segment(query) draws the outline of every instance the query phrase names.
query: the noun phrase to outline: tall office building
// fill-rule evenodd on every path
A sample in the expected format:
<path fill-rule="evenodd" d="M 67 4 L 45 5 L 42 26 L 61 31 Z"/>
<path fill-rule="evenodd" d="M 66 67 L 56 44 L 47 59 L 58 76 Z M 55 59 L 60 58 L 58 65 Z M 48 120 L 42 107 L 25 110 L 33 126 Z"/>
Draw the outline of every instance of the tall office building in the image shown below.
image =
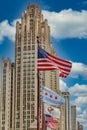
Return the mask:
<path fill-rule="evenodd" d="M 77 122 L 77 130 L 83 130 L 83 125 L 79 122 Z"/>
<path fill-rule="evenodd" d="M 12 119 L 13 117 L 12 114 L 13 116 L 12 112 L 14 111 L 13 108 L 14 107 L 13 104 L 13 97 L 14 99 L 13 95 L 14 79 L 14 63 L 11 63 L 10 59 L 8 58 L 6 61 L 3 57 L 2 62 L 2 86 L 1 90 L 2 94 L 2 98 L 0 99 L 2 99 L 1 108 L 1 130 L 13 130 L 12 127 Z"/>
<path fill-rule="evenodd" d="M 37 5 L 32 4 L 27 7 L 27 9 L 21 19 L 21 22 L 17 22 L 16 27 L 16 35 L 15 54 L 15 65 L 16 63 L 15 72 L 16 76 L 15 83 L 15 130 L 36 130 L 37 126 L 37 120 L 34 118 L 38 116 L 37 113 L 37 57 L 38 49 L 37 36 L 39 36 L 39 45 L 41 46 L 47 51 L 52 54 L 55 54 L 55 52 L 52 47 L 52 44 L 50 40 L 50 28 L 46 19 L 44 19 L 40 9 Z M 40 72 L 40 86 L 45 86 L 51 88 L 51 89 L 54 88 L 55 92 L 58 88 L 58 71 L 50 71 L 52 72 L 47 71 L 45 72 Z"/>
<path fill-rule="evenodd" d="M 61 111 L 60 118 L 60 125 L 58 127 L 59 129 L 57 130 L 65 130 L 65 117 L 66 119 L 65 114 L 65 105 L 66 104 L 60 106 L 60 113 Z"/>
<path fill-rule="evenodd" d="M 65 127 L 64 125 L 65 130 L 71 130 L 71 114 L 70 109 L 71 111 L 70 106 L 70 93 L 68 92 L 62 92 L 63 96 L 65 99 Z"/>
<path fill-rule="evenodd" d="M 76 130 L 76 106 L 71 106 L 71 130 Z"/>

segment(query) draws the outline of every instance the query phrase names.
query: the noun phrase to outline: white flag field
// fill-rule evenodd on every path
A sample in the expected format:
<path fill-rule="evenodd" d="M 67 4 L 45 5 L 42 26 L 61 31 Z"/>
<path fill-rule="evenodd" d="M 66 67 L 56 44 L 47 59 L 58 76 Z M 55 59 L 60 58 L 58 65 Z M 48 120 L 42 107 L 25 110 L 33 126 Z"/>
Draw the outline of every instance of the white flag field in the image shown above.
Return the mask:
<path fill-rule="evenodd" d="M 59 106 L 65 103 L 65 99 L 61 96 L 55 92 L 50 89 L 46 87 L 42 87 L 44 88 L 41 88 L 42 94 L 42 101 L 48 104 L 56 106 Z"/>
<path fill-rule="evenodd" d="M 60 118 L 60 110 L 59 109 L 45 103 L 44 104 L 44 114 L 47 114 L 55 118 L 61 119 Z"/>

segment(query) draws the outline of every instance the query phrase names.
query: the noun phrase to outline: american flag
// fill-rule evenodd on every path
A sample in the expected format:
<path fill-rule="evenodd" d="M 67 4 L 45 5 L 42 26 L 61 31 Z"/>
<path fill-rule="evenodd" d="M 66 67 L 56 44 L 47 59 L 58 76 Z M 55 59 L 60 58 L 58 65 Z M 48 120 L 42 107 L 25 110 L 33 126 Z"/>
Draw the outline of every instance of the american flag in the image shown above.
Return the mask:
<path fill-rule="evenodd" d="M 58 69 L 60 73 L 60 75 L 58 76 L 66 78 L 69 74 L 71 70 L 72 66 L 72 63 L 69 61 L 61 59 L 55 56 L 50 54 L 43 49 L 39 46 L 38 47 L 38 70 L 43 70 L 41 71 L 50 70 L 54 70 Z"/>
<path fill-rule="evenodd" d="M 51 116 L 47 114 L 45 116 L 45 121 L 47 121 L 55 123 L 59 123 L 59 119 L 55 118 L 54 118 Z"/>
<path fill-rule="evenodd" d="M 46 125 L 47 127 L 52 129 L 55 130 L 56 130 L 56 126 L 55 123 L 50 122 L 46 121 Z"/>

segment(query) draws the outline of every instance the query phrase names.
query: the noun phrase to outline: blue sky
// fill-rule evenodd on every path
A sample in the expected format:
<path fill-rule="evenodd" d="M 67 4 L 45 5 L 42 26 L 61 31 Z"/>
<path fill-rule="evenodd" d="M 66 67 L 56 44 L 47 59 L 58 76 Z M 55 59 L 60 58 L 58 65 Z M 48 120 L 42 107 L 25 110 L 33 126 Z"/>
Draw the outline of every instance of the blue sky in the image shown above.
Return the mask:
<path fill-rule="evenodd" d="M 66 59 L 72 61 L 73 65 L 71 73 L 69 77 L 65 79 L 60 79 L 60 89 L 63 91 L 69 91 L 71 94 L 71 104 L 75 104 L 77 107 L 77 120 L 81 122 L 84 126 L 84 130 L 87 130 L 87 53 L 87 4 L 87 0 L 36 0 L 29 0 L 31 1 L 25 0 L 16 0 L 14 1 L 10 0 L 6 1 L 2 0 L 0 4 L 0 63 L 3 55 L 6 58 L 10 57 L 11 60 L 14 61 L 15 51 L 15 23 L 17 19 L 20 19 L 23 14 L 24 10 L 26 10 L 28 4 L 30 4 L 35 3 L 39 5 L 43 13 L 45 18 L 47 19 L 51 29 L 51 41 L 53 42 L 53 46 L 56 51 L 57 55 L 61 58 Z"/>

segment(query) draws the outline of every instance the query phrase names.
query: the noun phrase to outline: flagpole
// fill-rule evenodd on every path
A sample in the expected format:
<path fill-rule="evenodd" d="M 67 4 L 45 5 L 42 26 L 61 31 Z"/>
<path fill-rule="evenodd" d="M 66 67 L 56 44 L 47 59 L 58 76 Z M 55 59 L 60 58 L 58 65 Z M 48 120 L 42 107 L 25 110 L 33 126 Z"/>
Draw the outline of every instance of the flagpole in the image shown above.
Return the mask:
<path fill-rule="evenodd" d="M 42 101 L 42 130 L 45 130 L 45 126 L 44 113 L 44 103 Z"/>
<path fill-rule="evenodd" d="M 38 107 L 37 112 L 38 110 L 37 115 L 38 113 L 37 126 L 37 130 L 40 130 L 40 84 L 39 77 L 40 79 L 39 74 L 39 69 L 38 71 Z M 42 101 L 42 130 L 45 130 L 45 126 L 43 125 L 45 125 L 44 118 L 44 103 Z M 40 44 L 40 40 L 38 36 L 37 37 L 37 44 L 39 45 Z"/>
<path fill-rule="evenodd" d="M 37 98 L 37 130 L 40 130 L 40 89 L 39 76 L 39 71 L 38 69 L 37 75 L 38 85 Z"/>
<path fill-rule="evenodd" d="M 40 74 L 38 69 L 37 74 L 37 80 L 38 84 L 37 88 L 38 86 L 37 95 L 37 130 L 40 130 L 40 75 L 39 77 Z M 37 45 L 39 45 L 39 37 L 37 35 Z M 38 47 L 37 46 L 37 48 L 38 48 Z"/>

